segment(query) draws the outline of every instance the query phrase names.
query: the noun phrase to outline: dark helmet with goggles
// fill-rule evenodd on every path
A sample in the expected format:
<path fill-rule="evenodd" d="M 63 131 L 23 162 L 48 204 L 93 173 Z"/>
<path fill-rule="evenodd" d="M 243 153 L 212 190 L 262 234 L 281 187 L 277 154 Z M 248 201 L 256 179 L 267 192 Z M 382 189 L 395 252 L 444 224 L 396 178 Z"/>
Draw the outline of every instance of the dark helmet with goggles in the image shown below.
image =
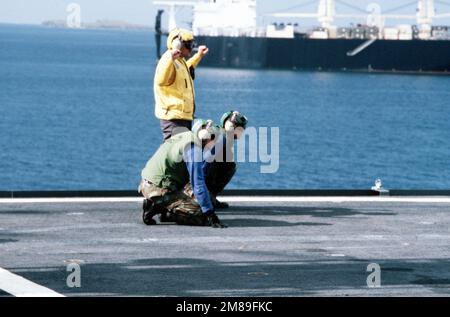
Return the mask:
<path fill-rule="evenodd" d="M 222 115 L 220 122 L 222 128 L 225 128 L 225 121 L 230 120 L 232 124 L 233 124 L 235 128 L 240 127 L 244 129 L 246 128 L 248 121 L 247 117 L 241 114 L 240 112 L 236 111 L 228 111 Z"/>

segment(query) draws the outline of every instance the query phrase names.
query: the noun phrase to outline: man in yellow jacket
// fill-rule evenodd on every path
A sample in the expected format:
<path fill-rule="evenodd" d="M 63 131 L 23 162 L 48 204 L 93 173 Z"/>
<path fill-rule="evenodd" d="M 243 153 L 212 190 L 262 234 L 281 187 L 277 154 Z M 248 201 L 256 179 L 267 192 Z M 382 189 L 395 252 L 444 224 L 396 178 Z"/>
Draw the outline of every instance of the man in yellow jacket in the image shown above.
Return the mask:
<path fill-rule="evenodd" d="M 184 29 L 177 28 L 170 32 L 167 41 L 168 50 L 163 54 L 157 66 L 154 80 L 155 114 L 160 121 L 160 125 L 163 135 L 165 141 L 175 134 L 177 134 L 177 129 L 182 132 L 191 129 L 195 111 L 194 70 L 208 50 L 207 46 L 199 46 L 198 51 L 192 58 L 188 59 L 192 54 L 194 39 L 193 33 Z"/>

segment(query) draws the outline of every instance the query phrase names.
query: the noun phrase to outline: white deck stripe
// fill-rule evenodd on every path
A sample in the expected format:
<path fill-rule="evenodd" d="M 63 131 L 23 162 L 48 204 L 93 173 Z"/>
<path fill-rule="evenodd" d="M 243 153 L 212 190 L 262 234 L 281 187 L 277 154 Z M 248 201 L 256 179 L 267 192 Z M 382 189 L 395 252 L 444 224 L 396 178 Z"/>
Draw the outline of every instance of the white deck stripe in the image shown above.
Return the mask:
<path fill-rule="evenodd" d="M 337 203 L 344 202 L 390 202 L 413 203 L 450 203 L 450 197 L 382 197 L 378 196 L 362 197 L 309 197 L 287 196 L 219 196 L 218 199 L 228 202 L 333 202 Z M 142 198 L 138 197 L 99 197 L 97 198 L 6 198 L 0 199 L 0 203 L 6 204 L 13 203 L 23 204 L 30 203 L 92 203 L 115 202 L 142 202 Z"/>
<path fill-rule="evenodd" d="M 52 290 L 37 284 L 26 279 L 18 275 L 12 273 L 0 267 L 0 289 L 14 296 L 19 297 L 64 297 L 63 295 L 56 292 Z"/>
<path fill-rule="evenodd" d="M 222 200 L 232 202 L 400 202 L 423 203 L 450 203 L 450 197 L 382 197 L 378 196 L 364 197 L 290 197 L 272 196 L 262 197 L 264 196 L 254 197 L 250 196 L 246 197 L 232 196 L 234 197 L 218 197 Z"/>

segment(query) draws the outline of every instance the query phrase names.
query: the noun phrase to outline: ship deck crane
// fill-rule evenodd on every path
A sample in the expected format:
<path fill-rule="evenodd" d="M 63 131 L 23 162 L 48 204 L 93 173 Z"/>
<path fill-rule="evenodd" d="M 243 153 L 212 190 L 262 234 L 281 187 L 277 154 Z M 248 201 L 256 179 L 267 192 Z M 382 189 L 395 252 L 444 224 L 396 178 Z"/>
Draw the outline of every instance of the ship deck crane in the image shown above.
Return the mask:
<path fill-rule="evenodd" d="M 421 37 L 426 38 L 430 36 L 431 29 L 431 25 L 434 19 L 450 18 L 450 13 L 439 14 L 437 15 L 435 11 L 435 0 L 419 0 L 397 8 L 391 11 L 417 3 L 417 13 L 414 15 L 392 14 L 383 14 L 381 12 L 370 12 L 367 10 L 360 9 L 341 0 L 319 0 L 317 13 L 276 13 L 268 14 L 268 16 L 279 18 L 317 18 L 323 28 L 330 28 L 335 18 L 354 18 L 352 19 L 368 18 L 367 14 L 336 14 L 336 2 L 365 13 L 372 14 L 378 14 L 383 21 L 386 19 L 409 20 L 416 19 L 421 31 Z M 438 3 L 449 4 L 441 1 L 437 1 Z"/>

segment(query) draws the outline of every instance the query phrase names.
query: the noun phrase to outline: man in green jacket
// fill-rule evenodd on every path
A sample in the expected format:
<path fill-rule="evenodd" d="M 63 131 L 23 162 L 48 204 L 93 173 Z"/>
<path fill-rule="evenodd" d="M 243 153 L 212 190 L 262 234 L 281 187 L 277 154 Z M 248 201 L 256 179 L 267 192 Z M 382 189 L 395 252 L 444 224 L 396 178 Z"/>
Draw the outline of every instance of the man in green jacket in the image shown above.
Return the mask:
<path fill-rule="evenodd" d="M 203 154 L 203 149 L 212 147 L 220 134 L 220 128 L 210 120 L 199 120 L 194 126 L 192 131 L 183 132 L 175 135 L 164 143 L 147 163 L 141 174 L 142 178 L 139 191 L 145 198 L 143 206 L 143 222 L 148 225 L 157 224 L 153 217 L 160 214 L 163 221 L 169 219 L 181 225 L 211 226 L 217 228 L 225 227 L 220 221 L 215 212 L 205 181 L 205 176 L 203 170 L 204 159 Z M 184 188 L 190 182 L 196 198 L 190 197 L 183 192 Z"/>

